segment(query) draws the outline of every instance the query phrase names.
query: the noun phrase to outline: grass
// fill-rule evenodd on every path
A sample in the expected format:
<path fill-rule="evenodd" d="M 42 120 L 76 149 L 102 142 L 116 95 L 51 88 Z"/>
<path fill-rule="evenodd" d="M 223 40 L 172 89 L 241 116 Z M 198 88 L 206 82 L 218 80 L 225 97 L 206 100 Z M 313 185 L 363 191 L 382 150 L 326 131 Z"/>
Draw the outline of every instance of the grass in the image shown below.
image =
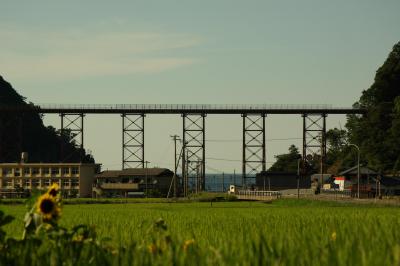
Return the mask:
<path fill-rule="evenodd" d="M 169 198 L 73 198 L 63 199 L 63 203 L 66 205 L 73 204 L 115 204 L 122 203 L 120 204 L 131 203 L 152 203 L 191 202 L 207 202 L 214 201 L 212 202 L 221 201 L 235 201 L 236 197 L 225 193 L 205 192 L 201 192 L 203 193 L 194 194 L 187 198 L 182 198 L 174 199 L 173 197 Z M 0 199 L 0 205 L 14 205 L 25 204 L 26 199 L 22 198 L 16 198 L 14 199 Z"/>
<path fill-rule="evenodd" d="M 229 265 L 394 265 L 400 265 L 400 208 L 336 203 L 321 201 L 286 199 L 267 204 L 258 202 L 223 202 L 161 203 L 111 204 L 96 204 L 64 205 L 63 218 L 59 221 L 62 226 L 71 227 L 78 224 L 95 225 L 99 237 L 111 237 L 114 246 L 130 247 L 134 250 L 154 236 L 148 230 L 155 221 L 160 218 L 166 222 L 171 240 L 172 251 L 154 255 L 149 261 L 148 254 L 137 253 L 135 259 L 124 261 L 128 264 L 170 264 Z M 9 236 L 20 237 L 22 233 L 22 221 L 26 208 L 22 205 L 0 205 L 0 210 L 16 217 L 15 221 L 4 227 Z M 193 251 L 182 252 L 182 243 L 193 238 L 195 242 Z"/>

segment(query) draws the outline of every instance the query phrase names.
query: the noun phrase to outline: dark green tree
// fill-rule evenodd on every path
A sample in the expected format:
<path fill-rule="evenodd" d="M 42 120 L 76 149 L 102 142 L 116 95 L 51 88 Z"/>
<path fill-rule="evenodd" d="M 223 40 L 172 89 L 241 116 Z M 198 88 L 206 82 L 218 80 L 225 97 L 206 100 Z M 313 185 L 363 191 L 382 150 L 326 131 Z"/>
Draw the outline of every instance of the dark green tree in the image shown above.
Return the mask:
<path fill-rule="evenodd" d="M 301 156 L 298 149 L 295 145 L 291 145 L 289 148 L 289 153 L 279 155 L 275 155 L 276 161 L 268 170 L 270 172 L 297 172 L 298 163 L 298 159 L 302 158 L 301 157 Z"/>
<path fill-rule="evenodd" d="M 348 136 L 349 142 L 360 146 L 362 160 L 371 167 L 384 172 L 398 172 L 400 169 L 400 147 L 399 143 L 400 131 L 400 42 L 394 46 L 392 51 L 382 66 L 377 70 L 374 82 L 369 89 L 363 91 L 359 101 L 353 106 L 365 108 L 367 111 L 366 115 L 349 115 L 347 120 L 346 127 L 348 130 Z"/>

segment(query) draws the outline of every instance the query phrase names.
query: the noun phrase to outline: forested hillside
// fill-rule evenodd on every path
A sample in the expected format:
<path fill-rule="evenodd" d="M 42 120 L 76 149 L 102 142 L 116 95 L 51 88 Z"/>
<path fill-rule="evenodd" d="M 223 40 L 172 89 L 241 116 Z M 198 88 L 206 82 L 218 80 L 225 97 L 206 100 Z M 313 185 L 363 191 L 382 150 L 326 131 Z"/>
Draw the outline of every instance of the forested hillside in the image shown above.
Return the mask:
<path fill-rule="evenodd" d="M 353 106 L 366 108 L 367 115 L 348 115 L 345 129 L 334 128 L 327 132 L 327 150 L 326 167 L 329 173 L 335 174 L 344 169 L 356 165 L 356 150 L 345 145 L 351 143 L 360 146 L 361 163 L 381 172 L 391 174 L 398 174 L 400 170 L 400 41 L 395 46 L 382 66 L 377 70 L 374 82 L 371 87 L 363 91 L 361 97 Z M 293 156 L 289 154 L 276 156 L 277 161 L 270 169 L 274 170 L 278 168 L 283 171 L 292 171 L 297 157 Z M 319 164 L 314 164 L 310 172 L 319 172 Z"/>
<path fill-rule="evenodd" d="M 81 162 L 91 162 L 95 160 L 89 155 L 87 155 L 85 151 L 75 147 L 74 143 L 70 141 L 72 136 L 67 132 L 62 136 L 52 127 L 48 127 L 44 126 L 41 116 L 33 112 L 27 112 L 20 116 L 14 113 L 0 112 L 0 162 L 16 162 L 20 160 L 20 153 L 24 151 L 29 153 L 29 162 Z M 26 103 L 26 99 L 17 92 L 11 85 L 0 76 L 0 107 L 13 106 L 17 106 L 27 108 L 32 108 L 32 104 Z M 61 146 L 64 152 L 61 155 Z"/>

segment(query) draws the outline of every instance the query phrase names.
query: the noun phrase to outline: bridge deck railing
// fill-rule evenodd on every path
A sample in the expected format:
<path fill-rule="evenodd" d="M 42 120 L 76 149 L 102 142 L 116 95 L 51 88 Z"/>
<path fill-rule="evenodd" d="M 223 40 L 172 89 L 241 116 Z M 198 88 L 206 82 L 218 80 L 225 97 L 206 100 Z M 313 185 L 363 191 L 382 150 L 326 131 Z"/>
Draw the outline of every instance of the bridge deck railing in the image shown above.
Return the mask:
<path fill-rule="evenodd" d="M 329 104 L 302 104 L 298 105 L 294 104 L 248 104 L 250 105 L 242 104 L 112 104 L 44 104 L 38 104 L 37 107 L 44 109 L 109 109 L 144 110 L 239 110 L 246 109 L 253 110 L 277 109 L 275 110 L 288 109 L 355 109 L 352 107 L 335 107 Z"/>
<path fill-rule="evenodd" d="M 185 113 L 230 114 L 242 114 L 251 113 L 258 114 L 262 113 L 269 114 L 319 114 L 323 113 L 330 114 L 364 114 L 366 110 L 354 107 L 338 107 L 328 104 L 35 104 L 30 104 L 29 106 L 23 105 L 14 106 L 0 105 L 0 111 L 17 112 L 59 113 L 130 113 L 134 114 L 145 113 L 168 113 L 172 114 Z"/>

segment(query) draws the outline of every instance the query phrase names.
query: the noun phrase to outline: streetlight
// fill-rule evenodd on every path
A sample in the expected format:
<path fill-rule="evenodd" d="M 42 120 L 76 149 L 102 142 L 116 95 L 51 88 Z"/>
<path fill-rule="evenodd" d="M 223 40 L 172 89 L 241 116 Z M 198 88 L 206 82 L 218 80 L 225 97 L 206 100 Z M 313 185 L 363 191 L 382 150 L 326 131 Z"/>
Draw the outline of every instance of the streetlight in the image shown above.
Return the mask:
<path fill-rule="evenodd" d="M 359 147 L 355 144 L 348 144 L 348 146 L 354 146 L 357 150 L 358 153 L 357 158 L 357 183 L 358 181 L 357 190 L 357 198 L 360 198 L 360 151 Z"/>

